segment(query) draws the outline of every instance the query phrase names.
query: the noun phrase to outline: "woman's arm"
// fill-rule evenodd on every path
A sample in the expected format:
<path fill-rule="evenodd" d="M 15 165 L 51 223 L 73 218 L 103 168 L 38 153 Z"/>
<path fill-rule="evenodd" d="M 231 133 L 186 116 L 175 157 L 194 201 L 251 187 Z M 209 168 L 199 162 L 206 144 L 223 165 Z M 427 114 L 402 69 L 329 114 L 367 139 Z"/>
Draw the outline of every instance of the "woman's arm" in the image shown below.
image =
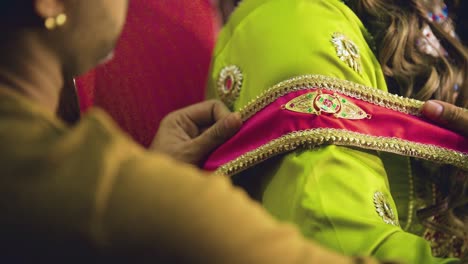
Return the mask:
<path fill-rule="evenodd" d="M 346 255 L 365 255 L 372 256 L 382 259 L 396 259 L 409 263 L 456 263 L 456 259 L 438 259 L 433 257 L 429 243 L 419 236 L 404 231 L 398 222 L 398 214 L 392 194 L 405 195 L 400 192 L 409 191 L 406 187 L 390 192 L 386 170 L 381 159 L 375 151 L 364 151 L 338 146 L 329 146 L 319 149 L 293 152 L 285 156 L 277 165 L 265 170 L 268 175 L 264 181 L 265 187 L 261 199 L 265 207 L 278 219 L 295 223 L 305 236 L 328 248 L 335 250 Z M 400 172 L 402 177 L 406 177 L 408 163 L 398 160 L 387 166 L 406 166 L 394 168 Z"/>

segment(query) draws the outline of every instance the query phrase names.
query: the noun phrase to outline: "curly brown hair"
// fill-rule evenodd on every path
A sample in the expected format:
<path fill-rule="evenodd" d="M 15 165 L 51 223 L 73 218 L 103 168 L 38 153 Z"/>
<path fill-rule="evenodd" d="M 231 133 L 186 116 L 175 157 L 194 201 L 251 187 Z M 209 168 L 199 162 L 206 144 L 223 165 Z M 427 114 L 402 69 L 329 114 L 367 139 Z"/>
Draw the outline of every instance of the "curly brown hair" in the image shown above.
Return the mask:
<path fill-rule="evenodd" d="M 428 12 L 421 0 L 348 0 L 347 3 L 359 17 L 374 38 L 376 49 L 376 54 L 382 67 L 390 91 L 404 96 L 423 100 L 436 99 L 455 104 L 462 107 L 468 107 L 468 52 L 466 47 L 455 37 L 444 30 L 440 24 L 432 22 L 427 16 Z M 444 166 L 439 168 L 437 175 L 428 178 L 428 182 L 433 183 L 437 188 L 440 196 L 433 206 L 418 211 L 418 215 L 424 225 L 464 240 L 464 249 L 468 246 L 467 230 L 466 226 L 468 219 L 468 178 L 467 173 L 453 170 Z M 434 57 L 419 51 L 415 46 L 422 33 L 423 25 L 428 25 L 447 51 L 447 56 Z M 456 8 L 458 2 L 454 0 L 447 4 L 452 8 Z M 437 223 L 430 220 L 435 217 L 444 220 Z M 458 92 L 453 88 L 458 86 Z"/>
<path fill-rule="evenodd" d="M 348 4 L 356 13 L 366 26 L 375 39 L 378 58 L 381 64 L 391 92 L 421 100 L 437 99 L 464 107 L 468 107 L 468 51 L 459 40 L 444 30 L 440 24 L 431 22 L 427 16 L 428 11 L 423 5 L 421 0 L 348 0 Z M 417 40 L 421 37 L 421 29 L 424 24 L 429 25 L 448 53 L 448 56 L 433 57 L 422 52 L 415 48 Z M 455 96 L 454 86 L 459 85 L 458 96 Z"/>

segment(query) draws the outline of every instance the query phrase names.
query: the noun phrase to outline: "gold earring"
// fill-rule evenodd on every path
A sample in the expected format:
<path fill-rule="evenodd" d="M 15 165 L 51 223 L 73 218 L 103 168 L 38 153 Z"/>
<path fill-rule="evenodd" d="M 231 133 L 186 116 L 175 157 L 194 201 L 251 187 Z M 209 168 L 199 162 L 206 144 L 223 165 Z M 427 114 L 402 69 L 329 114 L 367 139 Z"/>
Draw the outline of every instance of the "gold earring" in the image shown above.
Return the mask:
<path fill-rule="evenodd" d="M 67 18 L 66 14 L 62 13 L 55 17 L 50 17 L 46 19 L 44 24 L 45 24 L 46 29 L 50 30 L 54 30 L 55 28 L 63 26 L 66 22 L 67 20 Z"/>

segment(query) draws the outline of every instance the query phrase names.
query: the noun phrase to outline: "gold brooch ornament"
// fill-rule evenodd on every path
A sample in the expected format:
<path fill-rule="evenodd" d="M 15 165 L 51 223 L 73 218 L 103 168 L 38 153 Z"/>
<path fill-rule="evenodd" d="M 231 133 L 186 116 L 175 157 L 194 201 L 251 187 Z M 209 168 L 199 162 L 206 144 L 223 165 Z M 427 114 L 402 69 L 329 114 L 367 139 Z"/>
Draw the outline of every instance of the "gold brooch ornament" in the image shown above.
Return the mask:
<path fill-rule="evenodd" d="M 220 98 L 227 106 L 232 108 L 235 101 L 239 95 L 241 90 L 243 80 L 243 76 L 240 68 L 234 65 L 230 65 L 223 68 L 220 72 L 217 84 L 218 95 Z"/>
<path fill-rule="evenodd" d="M 355 71 L 360 74 L 362 71 L 361 64 L 361 60 L 359 50 L 357 46 L 343 34 L 335 32 L 332 36 L 332 43 L 334 44 L 338 57 L 350 67 Z"/>
<path fill-rule="evenodd" d="M 376 211 L 386 224 L 397 226 L 399 225 L 399 223 L 395 216 L 395 215 L 391 206 L 388 202 L 386 198 L 383 193 L 379 192 L 375 192 L 373 199 L 376 210 Z"/>
<path fill-rule="evenodd" d="M 311 92 L 297 97 L 291 100 L 286 104 L 282 106 L 283 109 L 295 112 L 302 113 L 319 115 L 322 113 L 333 114 L 337 118 L 347 119 L 352 120 L 369 119 L 372 117 L 362 109 L 347 99 L 336 94 L 329 94 L 323 93 L 319 90 L 316 92 Z"/>

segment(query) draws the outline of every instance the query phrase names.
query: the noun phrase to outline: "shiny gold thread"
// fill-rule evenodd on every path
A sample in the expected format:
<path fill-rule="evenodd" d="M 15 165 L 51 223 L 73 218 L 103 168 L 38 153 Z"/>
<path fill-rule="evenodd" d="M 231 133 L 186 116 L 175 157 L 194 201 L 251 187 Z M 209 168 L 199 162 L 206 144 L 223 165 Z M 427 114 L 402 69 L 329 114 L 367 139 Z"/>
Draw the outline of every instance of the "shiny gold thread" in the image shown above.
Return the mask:
<path fill-rule="evenodd" d="M 233 175 L 265 160 L 277 155 L 295 150 L 300 148 L 311 149 L 327 145 L 334 145 L 349 146 L 388 152 L 413 157 L 420 158 L 435 162 L 446 163 L 468 170 L 468 155 L 455 151 L 432 145 L 420 144 L 397 138 L 391 138 L 372 136 L 345 130 L 324 128 L 319 129 L 305 130 L 292 132 L 269 142 L 253 150 L 242 155 L 218 168 L 217 173 L 228 175 Z"/>
<path fill-rule="evenodd" d="M 268 89 L 245 105 L 239 112 L 240 112 L 244 120 L 248 119 L 256 113 L 280 97 L 292 92 L 304 90 L 313 90 L 322 89 L 338 93 L 379 106 L 396 111 L 413 115 L 420 116 L 420 110 L 424 102 L 409 98 L 399 96 L 387 92 L 348 81 L 321 75 L 303 75 L 286 80 Z"/>

